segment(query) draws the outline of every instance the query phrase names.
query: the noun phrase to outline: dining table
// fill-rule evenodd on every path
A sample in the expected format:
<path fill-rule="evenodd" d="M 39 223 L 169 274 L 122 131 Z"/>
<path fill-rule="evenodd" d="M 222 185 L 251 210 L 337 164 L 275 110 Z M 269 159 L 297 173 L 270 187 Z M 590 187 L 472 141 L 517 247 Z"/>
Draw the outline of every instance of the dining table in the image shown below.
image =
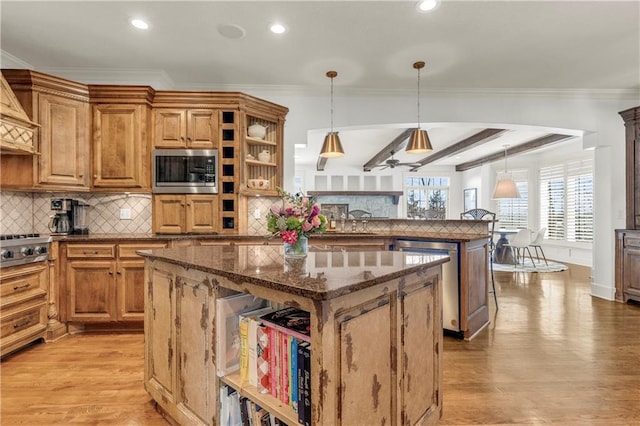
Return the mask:
<path fill-rule="evenodd" d="M 496 242 L 493 259 L 494 263 L 507 264 L 514 264 L 514 255 L 512 247 L 508 245 L 509 241 L 508 236 L 516 234 L 518 231 L 518 229 L 511 229 L 502 228 L 494 230 L 499 234 L 499 238 Z"/>

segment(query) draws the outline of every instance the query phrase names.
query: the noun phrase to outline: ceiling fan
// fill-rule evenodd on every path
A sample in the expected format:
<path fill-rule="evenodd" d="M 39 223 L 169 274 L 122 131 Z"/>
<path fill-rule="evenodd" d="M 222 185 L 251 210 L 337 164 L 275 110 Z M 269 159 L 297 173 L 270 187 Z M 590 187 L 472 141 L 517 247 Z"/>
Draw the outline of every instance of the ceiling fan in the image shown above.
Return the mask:
<path fill-rule="evenodd" d="M 387 168 L 391 168 L 392 169 L 399 166 L 406 166 L 411 168 L 420 167 L 423 165 L 420 163 L 408 163 L 400 162 L 399 160 L 395 159 L 394 158 L 395 151 L 391 151 L 391 158 L 388 159 L 383 163 L 378 164 L 372 167 L 381 167 L 381 171 Z"/>

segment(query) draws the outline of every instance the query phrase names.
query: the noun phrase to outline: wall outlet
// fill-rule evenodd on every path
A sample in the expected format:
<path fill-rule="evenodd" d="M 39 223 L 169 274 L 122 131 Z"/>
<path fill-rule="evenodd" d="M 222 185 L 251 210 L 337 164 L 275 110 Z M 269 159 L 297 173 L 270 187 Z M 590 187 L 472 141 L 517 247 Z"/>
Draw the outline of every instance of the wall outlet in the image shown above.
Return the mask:
<path fill-rule="evenodd" d="M 121 210 L 120 208 L 120 219 L 123 220 L 131 220 L 131 209 L 126 208 L 122 208 Z"/>
<path fill-rule="evenodd" d="M 254 212 L 254 218 L 256 219 L 260 219 L 261 217 L 261 213 L 259 209 L 255 209 Z"/>

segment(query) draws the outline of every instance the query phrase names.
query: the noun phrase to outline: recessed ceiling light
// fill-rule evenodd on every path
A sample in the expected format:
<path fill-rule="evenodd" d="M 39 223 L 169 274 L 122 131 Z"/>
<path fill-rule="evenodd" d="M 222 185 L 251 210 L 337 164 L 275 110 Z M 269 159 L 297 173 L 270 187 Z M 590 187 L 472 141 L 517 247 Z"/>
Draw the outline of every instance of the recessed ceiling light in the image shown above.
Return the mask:
<path fill-rule="evenodd" d="M 149 27 L 148 23 L 143 20 L 139 19 L 133 19 L 130 21 L 133 26 L 139 29 L 147 30 Z"/>
<path fill-rule="evenodd" d="M 233 24 L 222 24 L 224 25 L 219 25 L 217 29 L 220 34 L 224 37 L 230 39 L 240 39 L 245 36 L 246 32 L 241 26 Z"/>
<path fill-rule="evenodd" d="M 424 1 L 419 1 L 416 6 L 416 7 L 418 11 L 423 13 L 432 11 L 438 7 L 441 1 L 437 0 L 422 0 Z"/>
<path fill-rule="evenodd" d="M 286 32 L 287 30 L 286 26 L 280 23 L 273 23 L 269 25 L 269 29 L 272 33 L 277 34 L 282 34 Z"/>

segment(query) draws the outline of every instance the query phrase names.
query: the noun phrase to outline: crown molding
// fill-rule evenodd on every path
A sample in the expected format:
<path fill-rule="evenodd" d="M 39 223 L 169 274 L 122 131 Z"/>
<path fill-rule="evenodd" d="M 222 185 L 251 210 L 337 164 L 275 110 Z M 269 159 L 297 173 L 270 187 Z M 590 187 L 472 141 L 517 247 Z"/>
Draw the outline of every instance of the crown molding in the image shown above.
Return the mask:
<path fill-rule="evenodd" d="M 6 68 L 29 69 L 34 69 L 34 67 L 25 61 L 19 58 L 4 50 L 0 50 L 0 68 Z"/>
<path fill-rule="evenodd" d="M 176 83 L 165 70 L 145 69 L 123 69 L 46 67 L 38 70 L 47 73 L 87 84 L 116 84 L 149 85 L 158 90 L 211 91 L 228 91 L 248 93 L 258 93 L 262 95 L 293 96 L 328 96 L 327 86 L 321 85 L 277 85 L 243 84 L 192 83 L 182 84 Z M 640 87 L 623 89 L 584 89 L 576 88 L 568 89 L 546 88 L 442 88 L 426 87 L 422 95 L 425 99 L 431 96 L 444 97 L 529 97 L 598 100 L 635 100 L 640 98 Z M 339 93 L 339 97 L 349 96 L 358 97 L 406 97 L 415 96 L 415 90 L 411 88 L 388 88 L 342 87 L 337 84 L 336 89 Z M 32 65 L 1 49 L 1 68 L 20 68 L 35 69 Z"/>
<path fill-rule="evenodd" d="M 93 68 L 70 68 L 53 67 L 49 68 L 44 68 L 40 71 L 87 84 L 106 84 L 129 85 L 147 85 L 152 87 L 157 90 L 170 90 L 175 88 L 175 84 L 166 72 L 162 70 L 138 69 L 115 69 Z"/>

